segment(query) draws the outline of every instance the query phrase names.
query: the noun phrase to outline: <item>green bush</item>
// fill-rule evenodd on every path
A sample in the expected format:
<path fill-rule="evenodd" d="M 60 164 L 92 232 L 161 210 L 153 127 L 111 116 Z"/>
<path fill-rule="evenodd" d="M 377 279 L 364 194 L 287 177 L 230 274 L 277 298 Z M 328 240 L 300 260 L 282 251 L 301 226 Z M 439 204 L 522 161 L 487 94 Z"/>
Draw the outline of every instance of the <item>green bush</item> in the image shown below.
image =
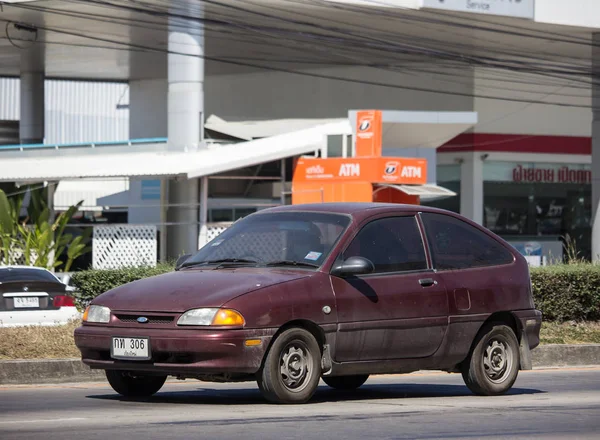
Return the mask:
<path fill-rule="evenodd" d="M 75 297 L 78 308 L 84 309 L 90 301 L 99 295 L 118 286 L 132 282 L 140 279 L 162 274 L 174 270 L 174 264 L 160 264 L 155 267 L 132 267 L 110 270 L 89 270 L 74 273 L 71 279 L 73 284 L 77 289 Z"/>
<path fill-rule="evenodd" d="M 573 320 L 578 321 L 600 321 L 600 265 L 580 263 L 576 264 L 547 266 L 538 268 L 532 268 L 531 273 L 533 292 L 536 307 L 543 312 L 544 320 L 561 322 Z"/>
<path fill-rule="evenodd" d="M 600 321 L 600 265 L 583 264 L 549 266 L 531 269 L 531 275 L 534 299 L 536 307 L 543 312 L 544 320 L 561 322 L 573 320 L 578 321 Z M 83 308 L 95 297 L 118 286 L 137 280 L 169 272 L 174 269 L 174 264 L 161 264 L 155 267 L 126 268 L 113 270 L 92 270 L 74 273 L 72 280 L 78 291 L 76 298 L 78 307 Z"/>

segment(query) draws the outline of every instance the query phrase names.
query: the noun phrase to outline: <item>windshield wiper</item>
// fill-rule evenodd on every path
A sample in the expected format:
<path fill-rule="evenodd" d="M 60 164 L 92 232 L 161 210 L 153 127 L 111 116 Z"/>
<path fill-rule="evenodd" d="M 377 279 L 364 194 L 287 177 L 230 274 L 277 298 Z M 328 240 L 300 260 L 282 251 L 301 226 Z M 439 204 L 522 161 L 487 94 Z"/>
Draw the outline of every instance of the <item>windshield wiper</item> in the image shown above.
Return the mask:
<path fill-rule="evenodd" d="M 196 266 L 202 266 L 204 265 L 217 264 L 219 268 L 223 264 L 231 263 L 236 264 L 238 263 L 243 264 L 258 264 L 258 261 L 249 259 L 235 258 L 225 258 L 223 259 L 207 260 L 195 262 L 191 262 L 182 264 L 181 268 Z"/>
<path fill-rule="evenodd" d="M 265 266 L 293 266 L 312 267 L 316 268 L 320 266 L 316 264 L 292 260 L 277 260 L 279 261 L 274 261 L 266 263 Z"/>

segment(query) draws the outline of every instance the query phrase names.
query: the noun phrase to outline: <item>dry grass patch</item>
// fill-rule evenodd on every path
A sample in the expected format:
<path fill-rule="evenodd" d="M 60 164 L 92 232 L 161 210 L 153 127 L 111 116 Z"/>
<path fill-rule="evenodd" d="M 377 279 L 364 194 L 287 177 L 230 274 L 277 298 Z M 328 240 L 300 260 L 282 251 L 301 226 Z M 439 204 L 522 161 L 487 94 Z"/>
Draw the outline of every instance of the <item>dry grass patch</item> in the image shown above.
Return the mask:
<path fill-rule="evenodd" d="M 560 323 L 548 322 L 544 322 L 541 329 L 540 338 L 542 344 L 581 344 L 600 343 L 600 322 Z"/>
<path fill-rule="evenodd" d="M 66 325 L 48 327 L 40 326 L 33 326 L 9 328 L 0 328 L 0 360 L 23 359 L 39 359 L 76 358 L 80 357 L 80 353 L 76 347 L 74 341 L 73 332 L 80 324 L 81 320 L 75 320 Z"/>

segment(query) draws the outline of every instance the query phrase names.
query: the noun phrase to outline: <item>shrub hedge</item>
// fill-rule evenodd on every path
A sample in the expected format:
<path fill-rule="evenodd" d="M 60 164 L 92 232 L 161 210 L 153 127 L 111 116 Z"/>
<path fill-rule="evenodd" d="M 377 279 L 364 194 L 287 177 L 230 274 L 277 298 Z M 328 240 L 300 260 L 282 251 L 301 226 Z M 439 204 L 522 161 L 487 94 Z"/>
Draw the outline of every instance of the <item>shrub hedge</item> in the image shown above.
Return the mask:
<path fill-rule="evenodd" d="M 600 321 L 600 265 L 581 263 L 580 264 L 556 265 L 537 268 L 532 268 L 531 274 L 533 293 L 536 307 L 543 312 L 545 320 L 561 322 L 568 321 Z"/>
<path fill-rule="evenodd" d="M 536 307 L 543 312 L 545 320 L 560 322 L 569 321 L 600 321 L 600 265 L 584 264 L 575 264 L 571 265 L 557 265 L 531 269 L 532 288 Z M 77 303 L 80 308 L 84 307 L 94 298 L 100 294 L 120 285 L 140 279 L 165 273 L 173 270 L 174 264 L 162 264 L 155 267 L 126 268 L 113 270 L 92 270 L 75 273 L 72 278 L 73 283 L 78 289 L 76 296 Z"/>
<path fill-rule="evenodd" d="M 76 272 L 72 275 L 71 280 L 72 284 L 77 288 L 77 292 L 74 294 L 76 303 L 79 309 L 84 309 L 90 301 L 100 294 L 119 286 L 141 279 L 169 272 L 174 269 L 174 264 L 160 264 L 155 267 L 131 267 L 109 270 L 91 270 Z"/>

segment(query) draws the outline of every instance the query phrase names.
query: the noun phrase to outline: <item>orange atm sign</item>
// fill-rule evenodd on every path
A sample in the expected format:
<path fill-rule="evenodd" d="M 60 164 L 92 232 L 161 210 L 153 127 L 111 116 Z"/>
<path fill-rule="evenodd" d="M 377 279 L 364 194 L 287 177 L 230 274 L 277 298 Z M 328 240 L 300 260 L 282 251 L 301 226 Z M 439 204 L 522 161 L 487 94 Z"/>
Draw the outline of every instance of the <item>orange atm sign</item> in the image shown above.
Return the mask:
<path fill-rule="evenodd" d="M 427 183 L 427 161 L 423 159 L 383 157 L 354 157 L 354 158 L 302 159 L 298 160 L 293 177 L 294 182 L 329 181 L 347 182 L 358 181 L 377 183 L 422 184 Z"/>

